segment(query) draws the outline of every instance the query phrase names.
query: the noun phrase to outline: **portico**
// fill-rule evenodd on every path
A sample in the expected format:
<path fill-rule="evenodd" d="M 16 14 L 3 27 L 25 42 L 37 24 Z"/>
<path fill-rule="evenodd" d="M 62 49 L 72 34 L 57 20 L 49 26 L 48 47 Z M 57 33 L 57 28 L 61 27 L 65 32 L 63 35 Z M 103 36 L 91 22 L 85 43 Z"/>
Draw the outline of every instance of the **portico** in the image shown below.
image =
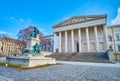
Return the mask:
<path fill-rule="evenodd" d="M 106 20 L 107 16 L 105 15 L 97 15 L 93 16 L 78 16 L 74 17 L 62 22 L 63 23 L 58 24 L 52 28 L 54 28 L 54 53 L 56 50 L 56 34 L 60 35 L 59 36 L 59 52 L 67 52 L 65 53 L 70 52 L 93 52 L 106 51 L 108 49 L 108 45 L 106 30 Z"/>

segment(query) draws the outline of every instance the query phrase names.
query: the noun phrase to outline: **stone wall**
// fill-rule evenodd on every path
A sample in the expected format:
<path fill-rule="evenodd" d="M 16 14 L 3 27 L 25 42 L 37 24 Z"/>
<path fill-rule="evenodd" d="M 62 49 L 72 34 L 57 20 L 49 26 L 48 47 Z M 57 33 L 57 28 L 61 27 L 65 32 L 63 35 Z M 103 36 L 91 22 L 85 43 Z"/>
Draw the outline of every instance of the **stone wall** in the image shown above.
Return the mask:
<path fill-rule="evenodd" d="M 118 61 L 120 61 L 120 53 L 116 53 L 117 62 Z"/>
<path fill-rule="evenodd" d="M 7 63 L 18 64 L 25 66 L 32 67 L 41 65 L 52 64 L 56 64 L 56 62 L 54 58 L 50 58 L 42 56 L 43 55 L 38 56 L 34 56 L 28 55 L 29 56 L 24 56 L 14 57 L 10 56 L 12 57 L 7 57 L 6 60 Z"/>
<path fill-rule="evenodd" d="M 109 61 L 113 62 L 120 61 L 120 53 L 116 53 L 112 50 L 110 50 L 107 52 L 109 59 Z"/>

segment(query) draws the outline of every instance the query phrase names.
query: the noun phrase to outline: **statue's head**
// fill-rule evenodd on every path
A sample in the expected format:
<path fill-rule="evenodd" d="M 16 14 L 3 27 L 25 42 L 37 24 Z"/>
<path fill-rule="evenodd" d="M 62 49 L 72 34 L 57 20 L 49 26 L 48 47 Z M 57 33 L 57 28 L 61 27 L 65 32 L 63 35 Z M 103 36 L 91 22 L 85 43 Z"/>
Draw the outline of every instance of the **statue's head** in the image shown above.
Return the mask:
<path fill-rule="evenodd" d="M 36 31 L 36 29 L 38 28 L 34 27 L 34 31 Z"/>
<path fill-rule="evenodd" d="M 34 28 L 34 32 L 37 34 L 39 34 L 39 30 L 35 27 Z"/>
<path fill-rule="evenodd" d="M 39 46 L 38 42 L 37 44 L 36 42 L 36 46 Z"/>

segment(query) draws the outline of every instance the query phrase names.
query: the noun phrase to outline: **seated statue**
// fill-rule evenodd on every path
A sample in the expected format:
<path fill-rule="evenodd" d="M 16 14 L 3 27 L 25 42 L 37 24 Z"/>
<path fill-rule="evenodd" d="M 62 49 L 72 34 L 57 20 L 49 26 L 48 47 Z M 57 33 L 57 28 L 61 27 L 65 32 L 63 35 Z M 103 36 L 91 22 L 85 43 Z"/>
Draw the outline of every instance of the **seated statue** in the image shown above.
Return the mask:
<path fill-rule="evenodd" d="M 33 47 L 34 53 L 39 54 L 40 54 L 40 47 L 38 43 L 36 43 Z"/>

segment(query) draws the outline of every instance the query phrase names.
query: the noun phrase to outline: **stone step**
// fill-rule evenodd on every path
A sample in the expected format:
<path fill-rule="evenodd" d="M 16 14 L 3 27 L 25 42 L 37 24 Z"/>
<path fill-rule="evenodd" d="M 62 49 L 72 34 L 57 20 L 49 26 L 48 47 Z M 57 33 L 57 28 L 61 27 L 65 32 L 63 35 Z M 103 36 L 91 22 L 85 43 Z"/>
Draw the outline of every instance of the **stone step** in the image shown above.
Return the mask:
<path fill-rule="evenodd" d="M 54 53 L 51 55 L 48 56 L 52 57 L 57 59 L 55 60 L 60 60 L 69 61 L 73 61 L 86 62 L 96 62 L 103 63 L 101 62 L 105 63 L 103 62 L 107 63 L 106 62 L 108 63 L 109 61 L 108 57 L 106 53 L 107 52 L 88 52 L 86 53 Z"/>

